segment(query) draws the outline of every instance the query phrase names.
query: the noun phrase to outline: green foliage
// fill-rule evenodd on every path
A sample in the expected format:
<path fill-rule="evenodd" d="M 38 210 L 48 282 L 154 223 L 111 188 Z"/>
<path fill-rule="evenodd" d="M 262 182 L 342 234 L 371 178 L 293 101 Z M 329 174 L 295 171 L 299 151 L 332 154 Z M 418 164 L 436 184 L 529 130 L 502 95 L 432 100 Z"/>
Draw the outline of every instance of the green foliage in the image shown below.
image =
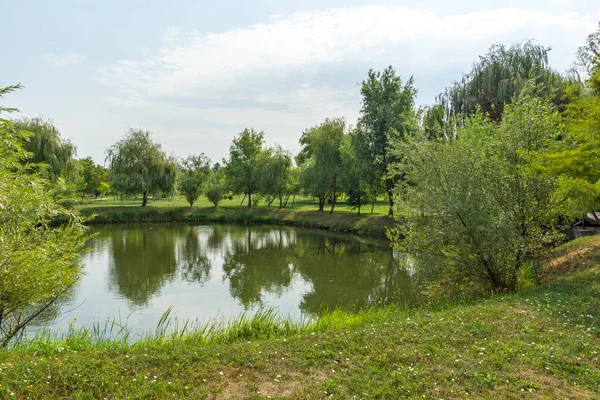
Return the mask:
<path fill-rule="evenodd" d="M 30 133 L 21 130 L 7 120 L 0 118 L 0 347 L 6 346 L 10 340 L 20 335 L 25 327 L 64 294 L 76 280 L 79 272 L 79 253 L 83 247 L 87 238 L 86 229 L 82 224 L 85 220 L 75 213 L 64 208 L 56 201 L 54 193 L 55 185 L 47 181 L 43 175 L 28 166 L 23 166 L 23 160 L 33 157 L 22 146 L 29 138 Z M 57 220 L 63 221 L 61 225 L 56 225 Z"/>
<path fill-rule="evenodd" d="M 70 183 L 75 183 L 77 179 L 77 167 L 74 158 L 76 151 L 74 144 L 70 141 L 62 138 L 57 128 L 53 125 L 52 121 L 39 118 L 25 118 L 20 120 L 14 121 L 15 129 L 27 131 L 32 133 L 23 144 L 24 149 L 29 153 L 28 157 L 23 159 L 22 163 L 31 163 L 47 166 L 43 169 L 43 173 L 48 173 L 48 178 L 54 182 L 61 178 Z"/>
<path fill-rule="evenodd" d="M 593 96 L 583 91 L 572 97 L 563 115 L 566 129 L 564 137 L 557 149 L 541 157 L 541 171 L 554 176 L 560 176 L 559 189 L 556 194 L 556 199 L 564 216 L 571 218 L 580 218 L 582 215 L 600 210 L 600 96 Z"/>
<path fill-rule="evenodd" d="M 230 147 L 230 157 L 225 163 L 225 173 L 228 184 L 234 193 L 245 193 L 248 198 L 248 207 L 252 207 L 252 195 L 260 189 L 261 177 L 260 165 L 263 154 L 264 134 L 253 129 L 244 129 L 233 141 Z"/>
<path fill-rule="evenodd" d="M 597 94 L 600 94 L 600 22 L 598 28 L 598 29 L 587 37 L 585 44 L 578 49 L 578 62 L 585 70 L 589 78 L 590 86 L 595 90 Z"/>
<path fill-rule="evenodd" d="M 369 71 L 367 80 L 362 82 L 361 93 L 363 97 L 356 134 L 364 137 L 360 140 L 365 144 L 360 148 L 366 153 L 360 157 L 369 161 L 370 169 L 365 171 L 371 184 L 370 192 L 373 194 L 386 193 L 390 204 L 389 215 L 393 214 L 394 195 L 393 190 L 400 176 L 388 174 L 389 166 L 398 161 L 400 154 L 391 151 L 395 143 L 402 141 L 406 134 L 414 129 L 416 121 L 414 106 L 417 91 L 414 87 L 412 76 L 404 85 L 400 77 L 396 75 L 395 70 L 390 66 L 382 72 Z"/>
<path fill-rule="evenodd" d="M 213 203 L 215 207 L 217 207 L 219 202 L 223 199 L 223 196 L 224 192 L 223 187 L 219 184 L 215 184 L 210 186 L 209 186 L 206 191 L 206 195 L 209 200 L 209 201 Z"/>
<path fill-rule="evenodd" d="M 179 191 L 184 195 L 191 207 L 201 194 L 212 172 L 210 159 L 203 154 L 197 156 L 191 155 L 182 161 L 181 165 L 183 172 L 179 177 L 178 186 Z"/>
<path fill-rule="evenodd" d="M 364 136 L 357 135 L 356 131 L 350 131 L 350 133 L 343 138 L 340 149 L 342 167 L 340 180 L 343 189 L 347 195 L 349 203 L 353 209 L 358 209 L 358 215 L 360 215 L 362 205 L 367 204 L 372 199 L 372 195 L 369 193 L 370 183 L 368 175 L 365 171 L 369 171 L 370 164 L 368 160 L 363 157 L 367 152 L 362 150 Z"/>
<path fill-rule="evenodd" d="M 455 82 L 437 97 L 437 106 L 428 109 L 425 118 L 428 136 L 453 136 L 455 123 L 462 127 L 465 118 L 478 110 L 496 121 L 501 119 L 504 111 L 505 105 L 511 102 L 513 98 L 521 92 L 530 78 L 534 78 L 545 94 L 552 97 L 552 102 L 556 105 L 564 104 L 562 98 L 566 81 L 559 73 L 550 68 L 548 61 L 548 48 L 538 45 L 531 41 L 526 41 L 508 46 L 501 44 L 492 45 L 484 56 L 480 56 L 479 61 L 473 64 L 470 72 L 464 75 L 460 81 Z M 458 117 L 458 121 L 454 121 L 454 117 Z"/>
<path fill-rule="evenodd" d="M 261 158 L 259 166 L 261 183 L 260 182 L 261 192 L 270 199 L 269 204 L 275 199 L 279 199 L 279 208 L 283 207 L 284 196 L 289 193 L 290 189 L 289 185 L 291 176 L 292 166 L 292 158 L 289 152 L 277 145 L 276 147 L 266 150 Z"/>
<path fill-rule="evenodd" d="M 162 150 L 161 145 L 152 139 L 151 132 L 134 129 L 130 129 L 124 138 L 112 145 L 107 152 L 107 160 L 109 165 L 111 181 L 111 186 L 118 192 L 129 195 L 143 194 L 142 206 L 147 205 L 148 194 L 155 194 L 162 193 L 169 196 L 174 190 L 177 165 L 175 160 L 169 158 Z"/>
<path fill-rule="evenodd" d="M 506 106 L 502 123 L 495 123 L 478 113 L 468 118 L 454 141 L 432 140 L 416 137 L 403 149 L 405 157 L 400 168 L 407 178 L 407 182 L 399 190 L 403 212 L 406 216 L 406 226 L 395 233 L 406 235 L 404 242 L 398 236 L 394 236 L 394 245 L 418 257 L 419 261 L 456 280 L 469 280 L 495 291 L 516 290 L 518 273 L 522 266 L 535 258 L 554 237 L 553 229 L 556 206 L 552 200 L 555 187 L 554 180 L 533 168 L 539 153 L 549 151 L 561 131 L 558 117 L 549 100 L 537 98 L 534 84 L 530 82 L 512 104 Z"/>
<path fill-rule="evenodd" d="M 341 189 L 340 179 L 342 164 L 340 147 L 345 134 L 345 119 L 327 119 L 321 124 L 306 130 L 301 136 L 300 141 L 302 148 L 297 160 L 301 165 L 300 183 L 306 193 L 319 198 L 319 210 L 323 210 L 327 197 L 331 199 L 332 204 L 331 213 L 333 213 L 337 197 Z"/>
<path fill-rule="evenodd" d="M 102 166 L 95 163 L 91 157 L 86 157 L 88 158 L 78 160 L 81 167 L 81 174 L 83 179 L 82 190 L 87 193 L 92 194 L 97 197 L 104 193 L 108 192 L 108 171 Z"/>

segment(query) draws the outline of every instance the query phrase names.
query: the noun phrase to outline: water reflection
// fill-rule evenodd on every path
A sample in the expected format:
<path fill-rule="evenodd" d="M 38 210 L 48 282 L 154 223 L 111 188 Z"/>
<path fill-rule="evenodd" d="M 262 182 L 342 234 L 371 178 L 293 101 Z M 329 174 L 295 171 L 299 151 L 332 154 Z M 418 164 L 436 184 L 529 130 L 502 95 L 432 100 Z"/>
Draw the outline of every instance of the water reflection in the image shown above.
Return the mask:
<path fill-rule="evenodd" d="M 176 255 L 177 240 L 183 236 L 184 227 L 180 226 L 156 229 L 152 226 L 146 227 L 136 227 L 121 226 L 111 229 L 107 229 L 110 239 L 109 289 L 117 292 L 136 306 L 143 306 L 147 305 L 149 297 L 159 292 L 166 282 L 174 279 L 179 264 Z"/>
<path fill-rule="evenodd" d="M 260 230 L 253 228 L 246 228 L 245 231 L 230 235 L 232 243 L 226 252 L 223 265 L 224 274 L 223 279 L 229 281 L 230 291 L 231 296 L 239 300 L 247 309 L 258 304 L 262 303 L 262 296 L 265 292 L 278 295 L 282 294 L 284 289 L 290 285 L 294 270 L 295 249 L 296 245 L 294 232 L 282 229 Z"/>
<path fill-rule="evenodd" d="M 100 254 L 104 250 L 108 255 L 107 291 L 126 300 L 132 309 L 144 309 L 154 299 L 161 298 L 166 287 L 170 287 L 169 296 L 177 296 L 175 287 L 184 284 L 194 293 L 210 290 L 215 306 L 232 300 L 248 311 L 274 299 L 293 300 L 297 311 L 312 315 L 320 313 L 324 309 L 340 308 L 352 311 L 376 305 L 395 303 L 406 304 L 415 301 L 417 290 L 408 272 L 400 264 L 386 242 L 287 227 L 271 227 L 259 226 L 247 227 L 226 225 L 196 226 L 181 224 L 148 225 L 113 225 L 96 228 L 99 234 L 90 244 L 89 254 Z"/>

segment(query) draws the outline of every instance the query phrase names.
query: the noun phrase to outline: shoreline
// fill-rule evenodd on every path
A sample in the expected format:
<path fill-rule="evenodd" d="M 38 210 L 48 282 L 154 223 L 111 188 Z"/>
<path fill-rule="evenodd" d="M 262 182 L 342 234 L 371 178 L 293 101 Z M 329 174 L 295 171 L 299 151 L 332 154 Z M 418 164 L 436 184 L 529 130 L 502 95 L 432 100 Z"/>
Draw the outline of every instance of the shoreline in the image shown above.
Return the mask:
<path fill-rule="evenodd" d="M 340 232 L 364 236 L 386 237 L 387 228 L 391 227 L 396 221 L 387 216 L 364 214 L 360 216 L 344 212 L 330 214 L 326 211 L 299 210 L 289 209 L 277 209 L 261 207 L 249 208 L 243 207 L 165 207 L 97 206 L 95 207 L 79 208 L 80 213 L 85 216 L 96 215 L 86 223 L 90 225 L 120 223 L 178 222 L 210 223 L 267 224 L 294 226 L 336 232 Z"/>

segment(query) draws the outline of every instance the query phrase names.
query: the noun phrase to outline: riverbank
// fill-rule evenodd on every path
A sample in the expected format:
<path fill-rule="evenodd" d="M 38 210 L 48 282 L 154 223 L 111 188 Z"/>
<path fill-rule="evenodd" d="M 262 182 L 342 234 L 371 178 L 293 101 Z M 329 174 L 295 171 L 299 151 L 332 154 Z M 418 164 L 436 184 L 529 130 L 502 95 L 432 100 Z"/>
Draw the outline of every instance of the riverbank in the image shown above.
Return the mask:
<path fill-rule="evenodd" d="M 253 224 L 281 224 L 363 235 L 385 236 L 387 228 L 395 222 L 386 215 L 366 214 L 359 215 L 345 211 L 339 211 L 331 214 L 327 211 L 320 211 L 305 209 L 280 209 L 273 207 L 256 207 L 250 208 L 242 206 L 212 207 L 158 206 L 135 207 L 129 206 L 107 205 L 109 206 L 88 206 L 80 208 L 83 215 L 95 215 L 89 224 L 124 223 L 156 222 L 232 223 Z"/>
<path fill-rule="evenodd" d="M 38 341 L 22 348 L 0 353 L 0 398 L 305 398 L 404 398 L 599 398 L 600 391 L 600 237 L 589 237 L 565 244 L 547 257 L 540 284 L 517 293 L 464 302 L 426 307 L 409 311 L 390 308 L 353 314 L 334 313 L 304 327 L 280 321 L 267 311 L 259 317 L 240 321 L 219 333 L 195 332 L 171 338 L 162 335 L 130 345 L 117 341 L 94 344 L 87 338 L 76 335 L 65 341 Z"/>

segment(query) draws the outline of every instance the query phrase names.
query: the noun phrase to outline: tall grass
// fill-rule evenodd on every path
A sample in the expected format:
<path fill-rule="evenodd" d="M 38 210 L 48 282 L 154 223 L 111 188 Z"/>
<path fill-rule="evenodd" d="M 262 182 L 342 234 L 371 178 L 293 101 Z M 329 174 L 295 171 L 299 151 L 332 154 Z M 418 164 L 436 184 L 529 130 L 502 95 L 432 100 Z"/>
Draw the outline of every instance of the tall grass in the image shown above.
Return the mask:
<path fill-rule="evenodd" d="M 109 319 L 103 322 L 97 322 L 90 327 L 76 327 L 74 323 L 69 323 L 69 328 L 65 333 L 44 329 L 37 332 L 34 337 L 13 343 L 11 347 L 12 351 L 32 352 L 36 354 L 47 355 L 68 352 L 77 352 L 95 349 L 121 349 L 139 346 L 156 348 L 165 346 L 227 344 L 231 343 L 288 336 L 335 329 L 345 329 L 371 322 L 385 320 L 398 313 L 399 309 L 394 307 L 379 309 L 374 308 L 353 313 L 337 310 L 323 313 L 320 317 L 294 320 L 282 316 L 276 308 L 262 306 L 252 314 L 244 312 L 237 317 L 227 319 L 215 318 L 207 322 L 200 323 L 189 320 L 177 320 L 171 307 L 163 313 L 154 330 L 137 336 L 132 334 L 132 328 L 120 319 Z"/>

